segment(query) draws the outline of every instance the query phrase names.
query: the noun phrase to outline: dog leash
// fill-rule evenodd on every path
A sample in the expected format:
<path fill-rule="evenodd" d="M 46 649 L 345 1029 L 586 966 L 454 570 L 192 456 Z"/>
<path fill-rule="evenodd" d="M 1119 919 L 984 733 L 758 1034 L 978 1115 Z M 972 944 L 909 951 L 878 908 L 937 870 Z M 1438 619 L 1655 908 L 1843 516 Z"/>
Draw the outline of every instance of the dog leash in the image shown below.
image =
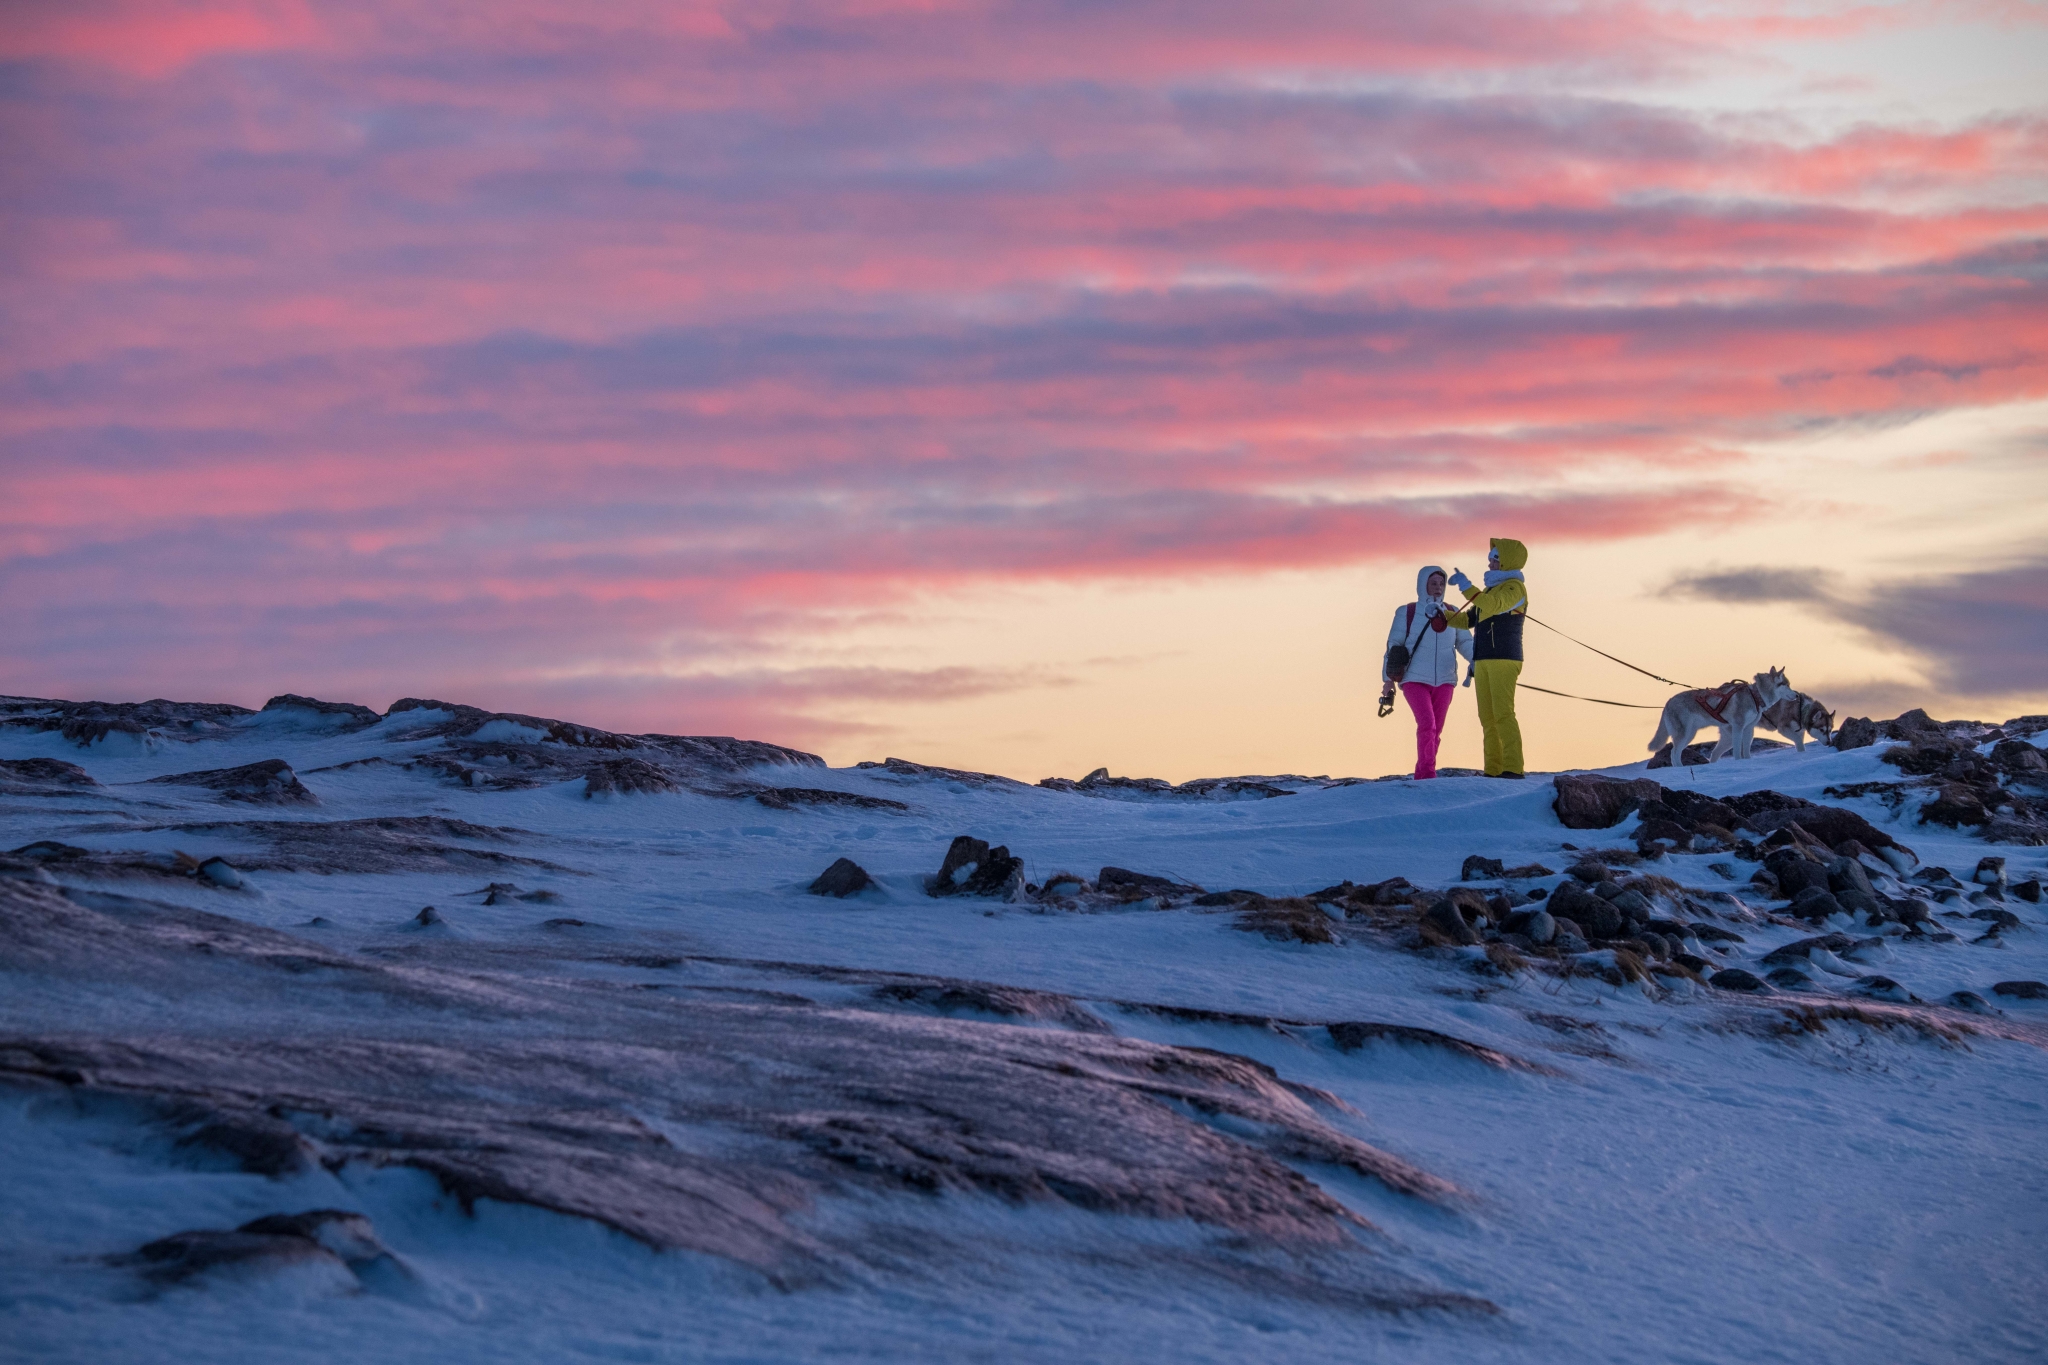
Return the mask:
<path fill-rule="evenodd" d="M 1517 683 L 1518 689 L 1534 691 L 1554 696 L 1631 709 L 1663 709 L 1659 706 L 1627 703 L 1602 699 L 1592 698 L 1559 692 L 1525 683 Z"/>
<path fill-rule="evenodd" d="M 1703 690 L 1693 685 L 1664 677 L 1607 653 L 1573 637 L 1524 612 L 1525 618 L 1566 639 L 1604 657 L 1660 682 L 1683 689 L 1694 691 Z M 1600 699 L 1582 698 L 1573 698 L 1582 700 L 1595 701 Z M 1629 705 L 1621 703 L 1605 703 L 1615 705 Z M 1649 707 L 1638 709 L 1659 709 Z"/>

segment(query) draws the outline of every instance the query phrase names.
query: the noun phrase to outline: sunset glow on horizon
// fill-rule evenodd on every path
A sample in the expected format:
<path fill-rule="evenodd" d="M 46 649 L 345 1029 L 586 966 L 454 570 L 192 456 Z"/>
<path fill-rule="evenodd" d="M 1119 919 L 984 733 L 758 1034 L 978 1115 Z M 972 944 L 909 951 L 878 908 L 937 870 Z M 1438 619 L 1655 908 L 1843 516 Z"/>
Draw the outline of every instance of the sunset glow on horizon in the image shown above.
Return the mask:
<path fill-rule="evenodd" d="M 0 692 L 44 696 L 261 702 L 284 690 L 377 705 L 416 694 L 642 732 L 738 734 L 818 750 L 836 764 L 889 755 L 1018 775 L 1393 772 L 1413 755 L 1407 722 L 1371 717 L 1385 624 L 1424 562 L 1480 571 L 1489 535 L 1525 540 L 1535 614 L 1609 651 L 1702 684 L 1780 664 L 1832 706 L 1882 716 L 1912 705 L 1995 718 L 2048 707 L 2048 11 L 2032 5 L 999 4 L 970 0 L 451 6 L 37 1 L 0 28 L 8 275 L 0 462 Z M 1655 715 L 1535 698 L 1522 708 L 1536 769 L 1639 759 Z M 1525 682 L 1645 705 L 1666 689 L 1536 629 Z M 1474 764 L 1479 730 L 1461 693 L 1442 761 Z"/>

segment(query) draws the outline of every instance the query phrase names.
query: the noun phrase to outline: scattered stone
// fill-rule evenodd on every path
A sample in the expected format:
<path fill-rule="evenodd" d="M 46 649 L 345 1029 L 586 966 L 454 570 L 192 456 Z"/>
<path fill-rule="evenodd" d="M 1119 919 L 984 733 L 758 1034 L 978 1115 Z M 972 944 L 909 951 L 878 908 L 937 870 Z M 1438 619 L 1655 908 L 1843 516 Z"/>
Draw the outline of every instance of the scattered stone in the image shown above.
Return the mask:
<path fill-rule="evenodd" d="M 1844 841 L 1853 839 L 1882 856 L 1885 850 L 1897 850 L 1917 862 L 1917 854 L 1852 810 L 1839 807 L 1808 805 L 1801 807 L 1756 812 L 1745 817 L 1758 832 L 1770 833 L 1794 824 L 1820 844 L 1832 851 Z M 1751 795 L 1776 795 L 1771 792 Z M 1733 801 L 1740 802 L 1746 798 L 1737 797 Z"/>
<path fill-rule="evenodd" d="M 1957 782 L 1941 782 L 1936 785 L 1936 796 L 1920 808 L 1918 817 L 1921 822 L 1959 829 L 1965 826 L 1984 826 L 1992 819 L 1981 796 L 1975 789 Z"/>
<path fill-rule="evenodd" d="M 1646 802 L 1657 800 L 1664 789 L 1650 779 L 1619 780 L 1593 774 L 1559 774 L 1553 780 L 1555 791 L 1553 809 L 1562 825 L 1572 829 L 1598 829 L 1611 828 Z"/>
<path fill-rule="evenodd" d="M 1710 984 L 1719 989 L 1749 993 L 1766 992 L 1770 989 L 1764 981 L 1748 971 L 1738 968 L 1726 968 L 1715 973 L 1710 979 Z"/>
<path fill-rule="evenodd" d="M 813 881 L 807 889 L 809 894 L 844 898 L 858 893 L 874 885 L 868 873 L 850 858 L 840 857 Z"/>
<path fill-rule="evenodd" d="M 1503 879 L 1513 880 L 1543 878 L 1555 875 L 1552 870 L 1540 863 L 1531 863 L 1507 869 L 1500 874 Z"/>
<path fill-rule="evenodd" d="M 1990 761 L 2009 776 L 2020 778 L 2037 777 L 2048 772 L 2048 756 L 2035 746 L 2022 740 L 2008 739 L 1995 745 L 1990 755 Z"/>
<path fill-rule="evenodd" d="M 1528 939 L 1532 944 L 1540 946 L 1551 943 L 1557 936 L 1557 921 L 1547 910 L 1540 908 L 1525 908 L 1513 911 L 1506 916 L 1502 926 L 1504 932 L 1519 934 Z"/>
<path fill-rule="evenodd" d="M 1891 978 L 1881 975 L 1869 975 L 1857 979 L 1849 989 L 1858 994 L 1895 1003 L 1918 1003 L 1918 999 Z"/>
<path fill-rule="evenodd" d="M 1787 989 L 1809 989 L 1814 984 L 1811 977 L 1793 967 L 1781 966 L 1768 973 L 1765 979 L 1772 985 Z"/>
<path fill-rule="evenodd" d="M 1957 990 L 1946 997 L 1946 1002 L 1953 1007 L 1976 1013 L 1995 1013 L 1994 1008 L 1979 994 L 1966 990 Z"/>
<path fill-rule="evenodd" d="M 2039 1000 L 2048 999 L 2048 983 L 2032 980 L 2017 980 L 1997 983 L 1993 986 L 1994 994 L 2026 1000 Z"/>
<path fill-rule="evenodd" d="M 646 760 L 629 756 L 601 760 L 592 764 L 584 771 L 585 799 L 592 799 L 602 795 L 663 794 L 679 792 L 683 788 L 669 774 Z"/>
<path fill-rule="evenodd" d="M 2002 889 L 2007 883 L 2006 867 L 2007 861 L 2004 856 L 1985 856 L 1980 859 L 1973 875 L 1973 882 Z"/>
<path fill-rule="evenodd" d="M 415 923 L 423 927 L 444 924 L 445 920 L 434 907 L 430 905 L 423 908 L 415 917 Z"/>
<path fill-rule="evenodd" d="M 1761 965 L 1769 966 L 1806 960 L 1812 951 L 1823 951 L 1838 954 L 1847 953 L 1856 947 L 1857 941 L 1844 934 L 1832 933 L 1804 939 L 1782 946 L 1765 955 Z"/>
<path fill-rule="evenodd" d="M 1499 880 L 1504 878 L 1505 874 L 1504 864 L 1501 860 L 1475 854 L 1465 857 L 1461 870 L 1460 880 L 1466 882 L 1478 880 Z"/>
<path fill-rule="evenodd" d="M 2018 916 L 2007 910 L 1994 907 L 1987 907 L 1976 911 L 1969 916 L 1972 920 L 1989 921 L 1998 930 L 2024 927 L 2024 923 Z"/>
<path fill-rule="evenodd" d="M 2009 888 L 2011 894 L 2030 903 L 2041 903 L 2041 883 L 2039 877 L 2012 884 Z"/>
<path fill-rule="evenodd" d="M 541 928 L 553 930 L 564 930 L 591 927 L 587 922 L 580 919 L 569 917 L 556 917 L 542 922 Z"/>
<path fill-rule="evenodd" d="M 1873 745 L 1879 737 L 1878 724 L 1866 717 L 1851 717 L 1842 721 L 1836 730 L 1832 743 L 1837 751 L 1844 752 Z"/>

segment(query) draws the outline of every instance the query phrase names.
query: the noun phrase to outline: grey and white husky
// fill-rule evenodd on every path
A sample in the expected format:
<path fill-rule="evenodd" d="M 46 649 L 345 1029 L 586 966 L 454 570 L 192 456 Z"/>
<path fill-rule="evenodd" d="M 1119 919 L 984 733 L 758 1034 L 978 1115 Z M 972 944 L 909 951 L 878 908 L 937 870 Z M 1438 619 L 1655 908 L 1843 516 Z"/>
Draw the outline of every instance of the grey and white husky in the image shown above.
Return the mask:
<path fill-rule="evenodd" d="M 1749 759 L 1757 725 L 1772 706 L 1795 696 L 1783 669 L 1774 666 L 1769 672 L 1756 674 L 1752 682 L 1732 681 L 1718 688 L 1693 690 L 1677 694 L 1667 702 L 1648 748 L 1655 753 L 1668 739 L 1674 755 L 1681 754 L 1703 727 L 1718 726 L 1721 736 L 1707 759 L 1712 763 L 1731 753 L 1738 759 Z"/>
<path fill-rule="evenodd" d="M 1824 745 L 1831 739 L 1833 714 L 1812 697 L 1796 691 L 1767 707 L 1761 718 L 1761 725 L 1793 741 L 1798 751 L 1803 752 L 1806 739 L 1810 737 Z"/>

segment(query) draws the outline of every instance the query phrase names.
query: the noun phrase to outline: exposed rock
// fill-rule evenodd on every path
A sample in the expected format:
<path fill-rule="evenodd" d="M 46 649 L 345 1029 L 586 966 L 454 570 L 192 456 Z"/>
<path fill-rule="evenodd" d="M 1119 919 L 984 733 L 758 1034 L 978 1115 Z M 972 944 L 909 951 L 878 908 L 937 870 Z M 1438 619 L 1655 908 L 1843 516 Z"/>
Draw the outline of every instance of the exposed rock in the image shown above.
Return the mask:
<path fill-rule="evenodd" d="M 1880 736 L 1877 723 L 1866 717 L 1852 717 L 1843 720 L 1837 728 L 1832 740 L 1833 747 L 1842 752 L 1872 746 Z"/>
<path fill-rule="evenodd" d="M 338 1282 L 379 1262 L 398 1263 L 376 1235 L 369 1220 L 359 1213 L 323 1208 L 293 1215 L 272 1215 L 254 1220 L 232 1231 L 195 1230 L 176 1233 L 144 1245 L 135 1252 L 106 1258 L 110 1264 L 135 1268 L 146 1278 L 158 1284 L 179 1284 L 216 1269 L 265 1270 L 310 1264 L 332 1267 Z"/>
<path fill-rule="evenodd" d="M 1558 922 L 1561 931 L 1566 920 L 1578 926 L 1577 931 L 1592 939 L 1608 939 L 1619 933 L 1624 923 L 1622 913 L 1607 900 L 1569 881 L 1561 884 L 1546 901 L 1546 909 Z"/>
<path fill-rule="evenodd" d="M 906 980 L 886 983 L 875 988 L 876 998 L 902 1003 L 911 1003 L 947 1014 L 964 1011 L 1049 1023 L 1084 1033 L 1109 1034 L 1114 1032 L 1103 1019 L 1070 997 L 1054 993 L 986 983 L 955 980 Z"/>
<path fill-rule="evenodd" d="M 1435 902 L 1423 913 L 1420 923 L 1450 943 L 1458 945 L 1472 945 L 1480 942 L 1479 935 L 1467 921 L 1463 913 L 1453 901 L 1446 897 Z"/>
<path fill-rule="evenodd" d="M 84 749 L 112 734 L 129 734 L 141 739 L 188 741 L 224 737 L 233 732 L 236 720 L 256 714 L 246 708 L 229 704 L 183 703 L 159 699 L 138 703 L 74 702 L 13 697 L 0 707 L 0 725 L 43 731 L 59 731 L 65 739 Z"/>
<path fill-rule="evenodd" d="M 1994 1013 L 1994 1009 L 1980 994 L 1966 990 L 1957 990 L 1946 997 L 1946 1003 L 1953 1007 L 1976 1013 Z"/>
<path fill-rule="evenodd" d="M 1971 879 L 1978 884 L 2003 889 L 2007 883 L 2007 860 L 2004 856 L 1989 855 L 1981 857 Z"/>
<path fill-rule="evenodd" d="M 1460 877 L 1460 881 L 1489 880 L 1497 880 L 1503 878 L 1505 874 L 1504 866 L 1501 860 L 1475 854 L 1466 856 L 1462 865 Z"/>
<path fill-rule="evenodd" d="M 272 759 L 233 768 L 190 772 L 148 779 L 152 783 L 195 787 L 216 792 L 222 801 L 275 805 L 318 805 L 318 797 L 302 784 L 289 764 L 281 759 Z"/>
<path fill-rule="evenodd" d="M 1917 862 L 1917 855 L 1882 829 L 1872 825 L 1861 815 L 1845 808 L 1810 804 L 1744 814 L 1751 827 L 1761 833 L 1769 833 L 1794 825 L 1830 850 L 1845 841 L 1853 839 L 1872 850 L 1895 849 Z"/>
<path fill-rule="evenodd" d="M 1998 742 L 1991 751 L 1990 760 L 2001 771 L 2015 778 L 2036 777 L 2048 773 L 2048 756 L 2039 748 L 2023 740 L 2009 739 Z"/>
<path fill-rule="evenodd" d="M 608 794 L 663 794 L 681 791 L 680 785 L 661 769 L 642 759 L 634 757 L 619 757 L 599 761 L 584 770 L 585 799 Z"/>
<path fill-rule="evenodd" d="M 845 898 L 869 888 L 873 883 L 868 873 L 850 858 L 840 857 L 812 882 L 807 889 L 810 894 Z"/>
<path fill-rule="evenodd" d="M 1918 817 L 1921 822 L 1956 828 L 1987 825 L 1991 818 L 1978 791 L 1960 783 L 1942 782 L 1937 784 L 1935 797 L 1920 807 Z"/>
<path fill-rule="evenodd" d="M 1095 885 L 1099 891 L 1133 899 L 1141 899 L 1152 896 L 1177 894 L 1200 895 L 1204 888 L 1169 877 L 1106 866 L 1100 870 Z"/>
<path fill-rule="evenodd" d="M 64 792 L 101 785 L 84 769 L 69 762 L 47 758 L 30 758 L 18 760 L 0 760 L 0 794 L 34 794 L 46 791 Z"/>
<path fill-rule="evenodd" d="M 1048 789 L 1090 796 L 1123 799 L 1247 800 L 1292 796 L 1299 788 L 1325 788 L 1355 785 L 1364 780 L 1354 778 L 1306 777 L 1298 775 L 1253 776 L 1196 779 L 1176 785 L 1157 778 L 1126 778 L 1110 776 L 1106 768 L 1098 768 L 1080 780 L 1046 777 L 1038 785 Z"/>
<path fill-rule="evenodd" d="M 1993 987 L 1994 994 L 2026 1000 L 2041 1000 L 2048 999 L 2048 983 L 2032 980 L 2016 980 L 1996 983 Z"/>
<path fill-rule="evenodd" d="M 903 812 L 911 808 L 905 803 L 885 798 L 833 790 L 792 787 L 758 787 L 745 790 L 744 794 L 751 795 L 763 805 L 774 809 L 789 810 L 801 805 L 839 806 L 852 809 Z"/>
<path fill-rule="evenodd" d="M 2023 928 L 2025 924 L 2018 916 L 2007 910 L 1993 907 L 1987 907 L 1973 912 L 1969 917 L 1974 920 L 1989 921 L 1996 929 Z"/>
<path fill-rule="evenodd" d="M 953 839 L 939 872 L 930 885 L 929 892 L 932 896 L 964 895 L 1010 899 L 1022 894 L 1023 866 L 1021 858 L 1013 857 L 1005 846 L 990 847 L 985 841 L 963 835 Z"/>
<path fill-rule="evenodd" d="M 1799 990 L 1808 989 L 1813 986 L 1813 979 L 1807 974 L 1791 966 L 1781 966 L 1769 972 L 1764 979 L 1770 984 L 1779 988 Z"/>
<path fill-rule="evenodd" d="M 800 1215 L 833 1187 L 929 1193 L 959 1191 L 1207 1226 L 1233 1241 L 1186 1255 L 1245 1257 L 1235 1246 L 1356 1257 L 1358 1217 L 1303 1171 L 1339 1167 L 1416 1198 L 1449 1198 L 1452 1186 L 1333 1127 L 1313 1107 L 1337 1102 L 1243 1058 L 1104 1034 L 835 1006 L 824 1028 L 815 1002 L 711 993 L 597 992 L 547 974 L 492 973 L 473 945 L 421 943 L 400 967 L 334 953 L 278 932 L 161 904 L 119 919 L 29 884 L 0 882 L 0 962 L 53 983 L 176 985 L 175 1009 L 153 1013 L 146 1030 L 109 1035 L 105 1008 L 84 996 L 49 1015 L 47 1036 L 14 1036 L 0 1053 L 0 1074 L 156 1106 L 176 1131 L 250 1132 L 294 1151 L 308 1142 L 275 1112 L 317 1114 L 319 1160 L 422 1169 L 466 1208 L 487 1197 L 599 1220 L 654 1247 L 685 1248 L 735 1260 L 788 1287 L 857 1268 L 867 1227 L 820 1227 Z M 212 1017 L 230 999 L 246 1012 L 264 1046 L 221 1035 Z M 686 1119 L 708 1138 L 678 1144 L 659 1125 Z M 297 970 L 289 993 L 276 990 L 278 970 Z M 284 962 L 348 968 L 309 973 Z"/>
<path fill-rule="evenodd" d="M 947 782 L 978 789 L 1013 787 L 1022 788 L 1029 785 L 1010 778 L 996 775 L 916 763 L 891 756 L 882 762 L 864 761 L 855 764 L 858 769 L 880 771 L 899 778 Z"/>
<path fill-rule="evenodd" d="M 1708 982 L 1714 987 L 1725 990 L 1750 993 L 1764 992 L 1770 990 L 1765 982 L 1750 972 L 1739 968 L 1727 968 L 1714 973 Z"/>
<path fill-rule="evenodd" d="M 421 927 L 429 927 L 447 923 L 434 906 L 430 905 L 422 908 L 414 918 L 414 922 Z"/>
<path fill-rule="evenodd" d="M 1789 915 L 1818 923 L 1833 915 L 1845 913 L 1845 908 L 1839 900 L 1823 886 L 1807 886 L 1793 897 L 1786 911 Z"/>
<path fill-rule="evenodd" d="M 2038 877 L 2012 884 L 2009 889 L 2014 896 L 2031 903 L 2039 903 L 2041 899 L 2041 882 Z"/>
<path fill-rule="evenodd" d="M 1315 902 L 1302 898 L 1258 898 L 1242 904 L 1235 921 L 1235 928 L 1281 941 L 1289 940 L 1312 944 L 1331 944 L 1339 941 L 1330 918 Z"/>
<path fill-rule="evenodd" d="M 267 843 L 272 851 L 266 855 L 237 855 L 237 865 L 241 871 L 303 871 L 327 873 L 370 873 L 427 870 L 442 871 L 481 864 L 499 868 L 523 867 L 567 871 L 550 862 L 487 848 L 462 847 L 446 840 L 503 845 L 528 832 L 510 827 L 490 827 L 442 816 L 376 817 L 334 822 L 291 820 L 187 823 L 163 827 L 180 832 Z"/>
<path fill-rule="evenodd" d="M 1502 926 L 1505 931 L 1520 934 L 1538 946 L 1548 944 L 1557 936 L 1557 920 L 1544 908 L 1525 908 L 1514 911 L 1507 916 Z"/>
<path fill-rule="evenodd" d="M 1562 825 L 1572 829 L 1602 829 L 1612 827 L 1645 802 L 1658 799 L 1664 789 L 1649 779 L 1619 780 L 1593 774 L 1559 774 L 1553 780 L 1555 791 L 1553 809 Z"/>
<path fill-rule="evenodd" d="M 1506 880 L 1545 878 L 1555 875 L 1552 869 L 1540 863 L 1529 863 L 1505 870 L 1501 875 Z"/>
<path fill-rule="evenodd" d="M 293 694 L 282 694 L 269 699 L 262 708 L 262 713 L 302 712 L 321 725 L 338 733 L 348 733 L 375 725 L 382 719 L 373 709 L 358 704 L 329 702 Z"/>

